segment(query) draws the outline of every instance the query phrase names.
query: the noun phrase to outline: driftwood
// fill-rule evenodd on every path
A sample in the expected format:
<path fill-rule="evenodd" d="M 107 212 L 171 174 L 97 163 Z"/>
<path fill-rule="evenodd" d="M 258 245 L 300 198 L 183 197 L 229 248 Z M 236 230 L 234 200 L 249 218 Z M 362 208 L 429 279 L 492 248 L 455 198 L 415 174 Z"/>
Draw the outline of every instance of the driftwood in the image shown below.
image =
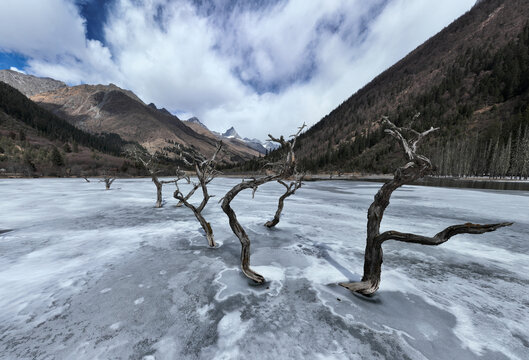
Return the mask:
<path fill-rule="evenodd" d="M 206 221 L 202 214 L 202 212 L 209 200 L 209 199 L 215 195 L 209 195 L 207 186 L 220 172 L 215 169 L 216 159 L 222 147 L 222 142 L 219 142 L 215 151 L 211 158 L 207 159 L 198 154 L 191 154 L 182 150 L 180 154 L 182 159 L 190 166 L 194 166 L 198 182 L 193 184 L 192 190 L 186 195 L 182 193 L 178 185 L 178 181 L 175 181 L 176 189 L 173 195 L 179 202 L 191 210 L 201 225 L 205 232 L 208 243 L 210 247 L 215 247 L 214 235 L 210 223 Z M 201 203 L 197 206 L 195 206 L 188 201 L 189 199 L 200 186 L 203 196 Z M 193 163 L 189 162 L 186 158 L 191 156 Z"/>
<path fill-rule="evenodd" d="M 221 200 L 222 204 L 222 208 L 228 217 L 230 226 L 233 232 L 241 242 L 241 268 L 244 275 L 257 283 L 262 283 L 265 281 L 264 277 L 254 271 L 250 267 L 250 247 L 251 241 L 241 224 L 240 224 L 234 211 L 230 205 L 232 200 L 242 191 L 246 189 L 252 189 L 252 195 L 254 195 L 260 185 L 273 181 L 291 178 L 296 172 L 296 166 L 295 157 L 293 149 L 297 138 L 306 125 L 304 123 L 295 135 L 292 135 L 293 141 L 286 141 L 282 135 L 280 138 L 275 138 L 271 135 L 269 135 L 270 140 L 280 144 L 287 153 L 284 160 L 274 163 L 265 164 L 268 174 L 260 178 L 254 178 L 250 180 L 244 180 L 230 189 Z"/>
<path fill-rule="evenodd" d="M 292 195 L 302 186 L 302 182 L 303 176 L 300 176 L 297 180 L 293 181 L 288 184 L 282 180 L 277 180 L 277 182 L 284 186 L 286 189 L 285 193 L 279 198 L 278 202 L 278 206 L 275 214 L 273 220 L 267 221 L 264 225 L 269 228 L 275 227 L 279 223 L 281 214 L 284 206 L 284 202 L 286 198 Z"/>
<path fill-rule="evenodd" d="M 420 133 L 410 128 L 400 128 L 395 125 L 385 116 L 382 121 L 385 131 L 397 140 L 404 150 L 408 163 L 396 170 L 393 179 L 384 184 L 375 196 L 373 202 L 368 210 L 367 237 L 366 242 L 363 277 L 360 282 L 339 283 L 340 285 L 352 291 L 365 295 L 370 295 L 376 292 L 379 287 L 383 258 L 382 245 L 385 241 L 390 240 L 427 245 L 438 245 L 444 243 L 452 237 L 459 234 L 481 234 L 493 231 L 499 228 L 511 225 L 513 223 L 500 223 L 483 225 L 468 223 L 450 226 L 432 237 L 394 231 L 387 231 L 380 234 L 380 227 L 384 212 L 390 202 L 390 198 L 393 192 L 404 184 L 408 184 L 432 172 L 434 168 L 427 157 L 417 154 L 417 147 L 426 136 L 439 129 L 433 127 L 426 131 Z"/>

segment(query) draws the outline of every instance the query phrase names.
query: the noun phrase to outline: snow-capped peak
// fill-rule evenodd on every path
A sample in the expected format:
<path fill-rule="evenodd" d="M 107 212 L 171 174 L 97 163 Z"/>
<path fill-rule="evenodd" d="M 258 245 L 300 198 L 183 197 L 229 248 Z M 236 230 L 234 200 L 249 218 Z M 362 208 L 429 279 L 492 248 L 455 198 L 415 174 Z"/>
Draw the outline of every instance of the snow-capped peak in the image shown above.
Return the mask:
<path fill-rule="evenodd" d="M 225 133 L 222 134 L 223 137 L 232 138 L 241 139 L 240 135 L 237 133 L 233 126 L 232 127 L 228 129 Z"/>

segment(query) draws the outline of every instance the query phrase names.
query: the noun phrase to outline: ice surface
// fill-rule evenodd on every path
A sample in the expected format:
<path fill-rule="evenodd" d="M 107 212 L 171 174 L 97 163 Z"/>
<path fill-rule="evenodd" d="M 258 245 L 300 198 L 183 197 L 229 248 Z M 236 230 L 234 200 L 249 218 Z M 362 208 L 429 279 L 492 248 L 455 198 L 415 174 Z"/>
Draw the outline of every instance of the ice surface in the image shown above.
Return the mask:
<path fill-rule="evenodd" d="M 213 199 L 203 213 L 214 231 L 219 247 L 211 250 L 194 215 L 187 208 L 176 208 L 169 185 L 163 190 L 167 201 L 163 209 L 154 209 L 155 189 L 150 179 L 116 180 L 111 191 L 105 191 L 103 184 L 76 179 L 0 180 L 0 359 L 240 359 L 529 359 L 529 238 L 529 193 L 406 186 L 396 191 L 384 218 L 382 230 L 410 231 L 432 235 L 449 225 L 470 221 L 477 223 L 515 221 L 513 226 L 483 235 L 460 235 L 437 247 L 389 242 L 384 245 L 384 263 L 380 291 L 372 299 L 354 295 L 335 284 L 361 278 L 365 240 L 366 211 L 381 184 L 338 181 L 308 183 L 286 202 L 282 220 L 274 230 L 262 225 L 274 215 L 276 202 L 284 187 L 271 183 L 260 188 L 252 201 L 251 191 L 243 192 L 231 203 L 252 241 L 252 268 L 268 279 L 262 287 L 251 284 L 239 270 L 240 244 L 230 229 L 225 215 Z M 214 179 L 209 192 L 219 198 L 240 179 Z"/>

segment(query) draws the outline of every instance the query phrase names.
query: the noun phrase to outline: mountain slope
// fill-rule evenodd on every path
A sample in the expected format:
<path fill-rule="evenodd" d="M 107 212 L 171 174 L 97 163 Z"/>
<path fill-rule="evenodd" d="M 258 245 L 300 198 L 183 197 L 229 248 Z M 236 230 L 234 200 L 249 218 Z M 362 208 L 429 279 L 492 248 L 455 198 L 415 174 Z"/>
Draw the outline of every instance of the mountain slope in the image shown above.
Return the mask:
<path fill-rule="evenodd" d="M 225 147 L 231 151 L 251 155 L 253 159 L 253 157 L 257 157 L 261 155 L 259 151 L 240 139 L 236 138 L 225 137 L 215 132 L 209 130 L 198 118 L 193 117 L 183 122 L 184 124 L 192 129 L 196 132 L 205 136 L 209 138 L 213 141 L 217 141 L 222 140 Z"/>
<path fill-rule="evenodd" d="M 122 165 L 127 163 L 126 159 L 120 157 L 123 146 L 127 143 L 115 134 L 92 135 L 77 128 L 60 118 L 38 106 L 17 90 L 7 84 L 0 82 L 0 176 L 11 174 L 15 176 L 45 176 L 95 174 L 106 169 L 116 169 L 121 167 L 122 174 L 125 170 Z"/>
<path fill-rule="evenodd" d="M 109 132 L 118 134 L 127 140 L 136 141 L 152 152 L 162 150 L 171 151 L 175 144 L 180 144 L 194 149 L 206 155 L 210 155 L 215 151 L 216 138 L 195 130 L 164 109 L 157 109 L 154 104 L 146 105 L 133 93 L 112 84 L 108 85 L 82 85 L 62 88 L 49 92 L 35 95 L 31 99 L 79 128 L 92 133 Z M 237 162 L 252 158 L 259 153 L 246 147 L 236 148 L 228 144 L 225 149 L 227 154 L 224 159 L 229 162 Z"/>
<path fill-rule="evenodd" d="M 525 128 L 529 123 L 528 96 L 529 73 L 527 23 L 529 16 L 529 2 L 520 0 L 505 1 L 497 0 L 483 0 L 475 5 L 471 10 L 365 86 L 311 128 L 298 139 L 298 154 L 304 167 L 312 171 L 333 169 L 390 172 L 396 165 L 398 149 L 384 137 L 377 124 L 382 115 L 387 115 L 399 125 L 407 124 L 416 112 L 422 113 L 413 126 L 423 129 L 432 126 L 441 127 L 441 131 L 422 147 L 447 175 L 462 171 L 456 164 L 465 163 L 463 172 L 471 173 L 490 172 L 495 155 L 508 145 L 516 151 L 515 139 L 524 138 Z M 485 158 L 479 165 L 478 157 Z M 511 163 L 511 171 L 516 171 Z"/>
<path fill-rule="evenodd" d="M 66 83 L 49 78 L 41 78 L 30 75 L 23 74 L 12 70 L 0 70 L 0 82 L 3 82 L 15 88 L 28 97 L 34 95 L 44 92 L 52 91 L 66 86 Z"/>

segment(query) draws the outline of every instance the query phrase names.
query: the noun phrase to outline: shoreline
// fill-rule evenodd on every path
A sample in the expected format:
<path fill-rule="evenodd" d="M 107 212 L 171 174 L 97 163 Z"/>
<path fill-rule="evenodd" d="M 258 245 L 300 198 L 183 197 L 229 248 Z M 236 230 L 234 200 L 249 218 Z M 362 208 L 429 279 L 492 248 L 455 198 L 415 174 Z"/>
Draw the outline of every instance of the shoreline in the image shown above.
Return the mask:
<path fill-rule="evenodd" d="M 484 177 L 467 177 L 463 178 L 453 177 L 426 177 L 409 184 L 410 185 L 455 188 L 476 189 L 529 191 L 529 180 L 509 179 L 495 179 Z M 393 174 L 363 174 L 347 173 L 339 176 L 334 174 L 317 174 L 307 175 L 304 180 L 305 182 L 328 181 L 361 181 L 383 183 L 393 178 Z M 11 176 L 0 176 L 0 180 L 13 179 L 85 179 L 82 177 L 77 176 L 59 177 L 43 177 Z M 221 174 L 218 178 L 248 179 L 259 176 L 258 174 L 247 174 Z M 134 179 L 151 178 L 148 176 L 133 176 L 121 177 L 117 176 L 116 179 Z M 90 176 L 87 178 L 98 179 L 104 178 L 103 176 Z M 160 176 L 160 178 L 171 178 L 170 174 L 169 176 Z M 192 177 L 194 173 L 189 171 L 189 175 Z"/>

